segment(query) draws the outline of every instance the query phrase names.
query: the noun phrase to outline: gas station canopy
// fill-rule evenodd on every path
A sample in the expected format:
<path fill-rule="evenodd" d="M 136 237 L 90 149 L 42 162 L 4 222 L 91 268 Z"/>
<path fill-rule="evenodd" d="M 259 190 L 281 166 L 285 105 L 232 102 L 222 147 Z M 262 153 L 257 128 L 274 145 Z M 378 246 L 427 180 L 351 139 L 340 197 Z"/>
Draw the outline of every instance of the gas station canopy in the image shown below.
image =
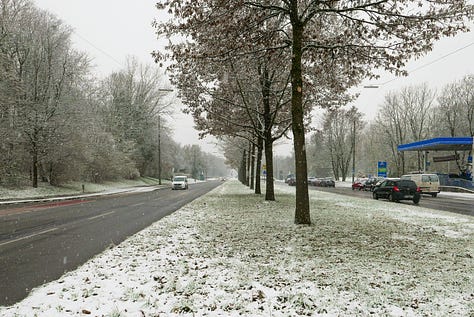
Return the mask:
<path fill-rule="evenodd" d="M 398 151 L 462 151 L 464 150 L 468 151 L 473 149 L 473 137 L 440 137 L 406 144 L 398 145 Z"/>

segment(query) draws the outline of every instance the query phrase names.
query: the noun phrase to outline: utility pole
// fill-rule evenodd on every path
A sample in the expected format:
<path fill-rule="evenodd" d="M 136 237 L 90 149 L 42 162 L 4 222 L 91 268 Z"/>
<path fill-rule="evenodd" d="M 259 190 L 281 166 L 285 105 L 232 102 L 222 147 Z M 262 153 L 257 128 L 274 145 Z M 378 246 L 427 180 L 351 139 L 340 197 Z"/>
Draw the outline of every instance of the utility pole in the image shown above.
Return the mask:
<path fill-rule="evenodd" d="M 161 178 L 161 139 L 161 116 L 158 116 L 158 171 L 159 185 L 162 185 Z"/>
<path fill-rule="evenodd" d="M 353 129 L 352 148 L 353 148 L 352 155 L 352 183 L 356 182 L 355 181 L 355 156 L 356 132 L 356 119 L 354 115 L 353 124 Z"/>

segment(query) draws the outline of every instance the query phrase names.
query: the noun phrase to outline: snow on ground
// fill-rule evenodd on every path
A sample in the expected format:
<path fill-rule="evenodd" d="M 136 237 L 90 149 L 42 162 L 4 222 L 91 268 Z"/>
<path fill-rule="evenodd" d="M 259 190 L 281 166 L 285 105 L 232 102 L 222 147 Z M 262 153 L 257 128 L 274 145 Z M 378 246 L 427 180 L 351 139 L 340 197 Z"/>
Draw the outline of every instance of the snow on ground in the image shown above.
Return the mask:
<path fill-rule="evenodd" d="M 132 187 L 158 185 L 158 180 L 156 179 L 155 179 L 145 177 L 134 180 L 124 180 L 112 182 L 105 182 L 100 184 L 96 183 L 89 183 L 73 182 L 60 187 L 48 185 L 48 183 L 40 182 L 38 188 L 33 188 L 30 186 L 26 186 L 18 188 L 9 188 L 0 186 L 0 200 L 4 200 L 23 199 L 27 198 L 31 199 L 48 197 L 52 197 L 83 194 L 82 184 L 84 187 L 84 193 L 88 194 L 93 193 L 118 192 L 128 190 Z M 168 180 L 162 180 L 163 184 L 171 182 Z"/>
<path fill-rule="evenodd" d="M 362 199 L 311 190 L 312 226 L 294 226 L 294 187 L 277 186 L 277 202 L 267 202 L 236 181 L 229 181 L 210 193 L 92 259 L 75 271 L 67 273 L 58 280 L 37 288 L 25 300 L 10 307 L 0 307 L 1 316 L 225 316 L 474 316 L 474 284 L 472 270 L 474 266 L 474 221 L 471 217 L 440 212 L 412 205 Z"/>

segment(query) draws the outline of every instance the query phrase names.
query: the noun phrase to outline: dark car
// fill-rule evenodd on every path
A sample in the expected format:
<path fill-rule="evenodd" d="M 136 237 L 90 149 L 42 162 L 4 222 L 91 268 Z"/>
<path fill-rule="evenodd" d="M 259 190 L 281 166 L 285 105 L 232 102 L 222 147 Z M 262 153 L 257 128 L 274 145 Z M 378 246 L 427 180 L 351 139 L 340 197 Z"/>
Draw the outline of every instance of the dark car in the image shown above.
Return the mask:
<path fill-rule="evenodd" d="M 362 190 L 369 191 L 373 191 L 373 190 L 375 186 L 378 182 L 381 179 L 375 178 L 370 178 L 363 184 L 362 189 Z"/>
<path fill-rule="evenodd" d="M 287 180 L 287 184 L 290 186 L 296 186 L 296 177 L 294 176 L 290 176 L 292 177 L 288 177 Z"/>
<path fill-rule="evenodd" d="M 311 185 L 314 186 L 321 186 L 321 182 L 324 181 L 320 178 L 315 178 L 311 180 Z"/>
<path fill-rule="evenodd" d="M 288 174 L 286 178 L 285 179 L 285 183 L 289 183 L 290 178 L 291 179 L 294 179 L 295 177 L 295 175 L 293 174 Z"/>
<path fill-rule="evenodd" d="M 385 198 L 393 202 L 398 202 L 401 200 L 412 200 L 414 204 L 418 204 L 420 200 L 421 196 L 420 188 L 416 184 L 414 181 L 408 180 L 392 180 L 386 179 L 381 184 L 376 186 L 373 191 L 373 199 Z"/>
<path fill-rule="evenodd" d="M 333 179 L 329 178 L 324 178 L 326 179 L 321 180 L 320 186 L 325 187 L 335 187 L 335 181 Z"/>

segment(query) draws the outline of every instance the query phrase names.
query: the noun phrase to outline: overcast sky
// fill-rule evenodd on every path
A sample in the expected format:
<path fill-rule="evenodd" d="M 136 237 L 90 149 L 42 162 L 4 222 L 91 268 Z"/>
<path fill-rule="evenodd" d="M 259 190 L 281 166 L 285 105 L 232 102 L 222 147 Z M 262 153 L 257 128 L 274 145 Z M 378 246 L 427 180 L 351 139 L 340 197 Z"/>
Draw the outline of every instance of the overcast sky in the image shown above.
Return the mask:
<path fill-rule="evenodd" d="M 156 38 L 151 23 L 154 18 L 159 18 L 158 13 L 154 6 L 155 0 L 132 1 L 128 0 L 34 0 L 37 6 L 55 14 L 75 30 L 73 37 L 75 47 L 81 51 L 85 51 L 93 58 L 94 72 L 100 77 L 106 76 L 110 73 L 124 68 L 126 56 L 135 56 L 143 63 L 153 63 L 150 53 L 162 46 Z M 372 120 L 378 107 L 383 101 L 385 95 L 391 91 L 396 91 L 406 86 L 415 85 L 426 83 L 434 89 L 440 89 L 446 84 L 460 79 L 466 75 L 474 73 L 474 31 L 451 38 L 442 40 L 436 44 L 432 52 L 419 60 L 410 62 L 407 69 L 411 75 L 407 77 L 398 78 L 390 74 L 384 74 L 378 81 L 366 82 L 355 90 L 360 92 L 360 96 L 354 104 L 365 114 L 365 120 Z M 207 151 L 213 150 L 212 141 L 199 141 L 191 119 L 182 114 L 177 110 L 174 121 L 175 131 L 179 131 L 174 137 L 176 141 L 182 144 L 199 144 Z M 379 88 L 366 89 L 361 87 L 368 84 L 377 84 Z M 283 145 L 279 148 L 285 152 L 292 147 Z"/>

